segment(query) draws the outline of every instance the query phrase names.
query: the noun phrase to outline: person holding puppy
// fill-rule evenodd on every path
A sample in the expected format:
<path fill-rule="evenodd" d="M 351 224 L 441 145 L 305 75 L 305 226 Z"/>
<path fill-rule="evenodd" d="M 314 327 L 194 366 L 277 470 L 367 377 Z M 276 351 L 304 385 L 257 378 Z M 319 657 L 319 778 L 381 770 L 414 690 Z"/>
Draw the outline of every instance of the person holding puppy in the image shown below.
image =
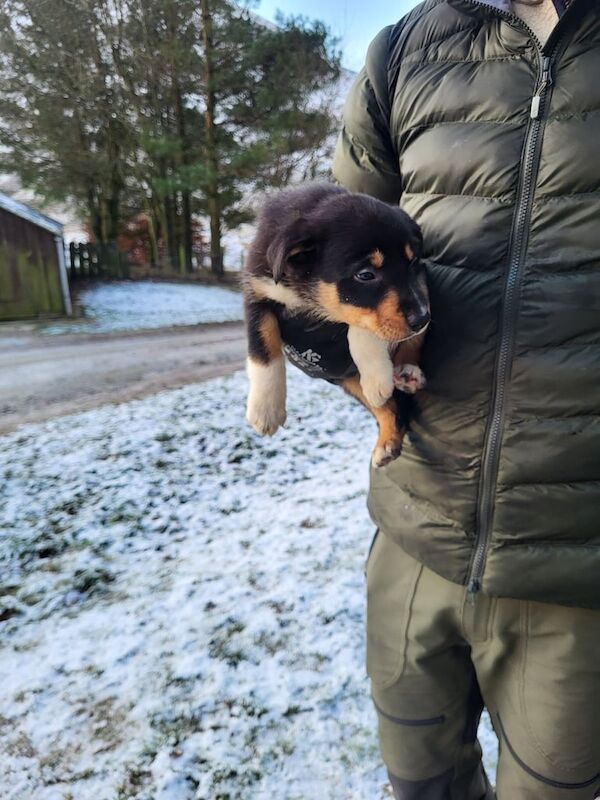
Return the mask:
<path fill-rule="evenodd" d="M 600 17 L 597 0 L 426 0 L 375 38 L 348 98 L 332 173 L 342 186 L 401 206 L 421 226 L 432 318 L 420 360 L 429 383 L 415 398 L 413 417 L 400 459 L 372 472 L 368 506 L 378 530 L 367 563 L 367 666 L 379 722 L 381 749 L 396 799 L 410 800 L 591 800 L 600 794 L 600 160 Z M 496 795 L 483 769 L 476 728 L 485 705 L 500 741 Z"/>

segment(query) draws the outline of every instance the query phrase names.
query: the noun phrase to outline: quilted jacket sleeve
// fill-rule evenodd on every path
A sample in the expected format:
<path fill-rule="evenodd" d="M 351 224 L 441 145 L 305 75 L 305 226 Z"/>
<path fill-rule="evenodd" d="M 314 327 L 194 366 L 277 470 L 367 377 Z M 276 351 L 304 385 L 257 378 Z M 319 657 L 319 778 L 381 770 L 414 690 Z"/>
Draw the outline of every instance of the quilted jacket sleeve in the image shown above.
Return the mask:
<path fill-rule="evenodd" d="M 386 202 L 398 203 L 401 193 L 401 180 L 398 163 L 389 129 L 389 104 L 387 67 L 389 38 L 394 26 L 389 26 L 381 31 L 369 46 L 365 65 L 358 75 L 350 91 L 345 104 L 341 131 L 337 142 L 333 167 L 333 176 L 342 185 L 352 191 L 365 193 Z"/>

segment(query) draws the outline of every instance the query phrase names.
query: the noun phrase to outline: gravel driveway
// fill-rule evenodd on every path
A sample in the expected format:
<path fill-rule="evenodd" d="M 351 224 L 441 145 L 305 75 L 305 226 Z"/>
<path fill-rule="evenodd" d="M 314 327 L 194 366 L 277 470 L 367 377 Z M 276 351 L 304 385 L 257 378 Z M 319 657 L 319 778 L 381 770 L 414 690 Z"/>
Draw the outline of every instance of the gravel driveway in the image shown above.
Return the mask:
<path fill-rule="evenodd" d="M 232 372 L 243 367 L 246 349 L 244 327 L 239 321 L 129 333 L 115 333 L 103 335 L 69 335 L 41 337 L 21 326 L 7 326 L 0 330 L 0 433 L 12 430 L 20 424 L 41 421 L 65 414 L 97 407 L 112 402 L 122 402 L 143 397 L 167 388 L 174 388 Z"/>

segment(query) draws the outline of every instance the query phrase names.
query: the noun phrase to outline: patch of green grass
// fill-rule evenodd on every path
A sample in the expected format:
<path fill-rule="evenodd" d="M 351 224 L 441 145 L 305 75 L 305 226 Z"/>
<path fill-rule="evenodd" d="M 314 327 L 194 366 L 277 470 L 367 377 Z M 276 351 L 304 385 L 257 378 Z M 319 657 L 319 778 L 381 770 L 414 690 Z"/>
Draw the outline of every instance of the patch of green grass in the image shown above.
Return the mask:
<path fill-rule="evenodd" d="M 150 785 L 152 778 L 150 769 L 147 767 L 136 765 L 127 768 L 124 778 L 116 789 L 116 793 L 115 800 L 129 800 L 140 792 L 139 791 Z"/>
<path fill-rule="evenodd" d="M 88 664 L 84 669 L 84 672 L 90 675 L 95 678 L 101 677 L 104 673 L 104 669 L 92 664 Z"/>
<path fill-rule="evenodd" d="M 70 538 L 64 535 L 64 531 L 61 526 L 55 523 L 48 522 L 43 531 L 25 541 L 21 539 L 15 541 L 16 548 L 12 551 L 17 553 L 21 562 L 26 566 L 30 566 L 40 560 L 50 559 L 60 555 L 67 550 L 71 542 Z"/>
<path fill-rule="evenodd" d="M 132 504 L 125 504 L 113 510 L 104 519 L 105 524 L 111 525 L 126 522 L 138 521 L 140 517 L 139 513 Z"/>
<path fill-rule="evenodd" d="M 247 655 L 238 647 L 232 641 L 238 634 L 244 631 L 245 626 L 242 622 L 229 616 L 218 629 L 216 635 L 208 642 L 208 653 L 213 658 L 224 661 L 230 666 L 237 667 L 241 661 L 248 660 Z"/>
<path fill-rule="evenodd" d="M 74 575 L 73 588 L 83 594 L 88 595 L 107 592 L 109 584 L 113 582 L 115 578 L 110 572 L 103 568 L 94 567 L 85 569 L 77 570 Z"/>
<path fill-rule="evenodd" d="M 66 514 L 70 516 L 76 515 L 81 509 L 85 503 L 87 498 L 87 494 L 76 494 L 71 498 L 64 500 L 49 511 L 48 518 L 55 514 Z"/>
<path fill-rule="evenodd" d="M 270 655 L 275 655 L 276 653 L 286 649 L 289 638 L 277 637 L 264 631 L 254 638 L 254 643 L 263 649 Z"/>
<path fill-rule="evenodd" d="M 300 527 L 307 529 L 316 529 L 325 527 L 325 523 L 322 519 L 318 518 L 315 519 L 311 518 L 306 518 L 300 522 Z"/>
<path fill-rule="evenodd" d="M 294 603 L 287 603 L 281 600 L 268 600 L 267 605 L 273 609 L 277 614 L 281 615 L 285 613 L 290 614 L 294 609 Z"/>
<path fill-rule="evenodd" d="M 14 617 L 22 615 L 24 612 L 20 602 L 11 595 L 0 597 L 0 622 L 6 621 Z"/>
<path fill-rule="evenodd" d="M 158 735 L 162 742 L 167 742 L 172 746 L 176 746 L 190 735 L 202 730 L 202 717 L 200 712 L 187 707 L 185 710 L 176 710 L 172 709 L 157 713 L 151 718 L 150 723 L 153 729 Z"/>
<path fill-rule="evenodd" d="M 241 772 L 234 768 L 230 767 L 225 767 L 220 769 L 216 769 L 212 774 L 212 780 L 215 790 L 219 784 L 234 781 L 236 788 L 241 790 L 234 795 L 229 792 L 225 792 L 219 791 L 211 797 L 211 800 L 236 800 L 249 797 L 243 790 L 247 789 L 255 785 L 263 777 L 261 772 L 256 769 L 245 769 Z"/>

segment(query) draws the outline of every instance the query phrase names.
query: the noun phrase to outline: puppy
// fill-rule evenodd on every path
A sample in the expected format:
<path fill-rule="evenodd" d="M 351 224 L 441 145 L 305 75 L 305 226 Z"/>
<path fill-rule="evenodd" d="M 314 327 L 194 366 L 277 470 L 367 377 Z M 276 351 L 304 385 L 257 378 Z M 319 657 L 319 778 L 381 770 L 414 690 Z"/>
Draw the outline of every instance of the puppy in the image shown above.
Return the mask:
<path fill-rule="evenodd" d="M 419 226 L 402 209 L 327 183 L 314 183 L 283 190 L 266 200 L 259 216 L 256 234 L 246 257 L 243 282 L 248 343 L 248 372 L 250 384 L 246 418 L 258 433 L 271 436 L 286 420 L 286 380 L 284 355 L 308 374 L 338 384 L 370 410 L 378 423 L 379 434 L 372 457 L 372 466 L 381 467 L 399 456 L 407 422 L 401 418 L 395 387 L 411 395 L 426 384 L 418 364 L 419 354 L 430 316 L 425 274 L 419 262 L 422 241 Z"/>

